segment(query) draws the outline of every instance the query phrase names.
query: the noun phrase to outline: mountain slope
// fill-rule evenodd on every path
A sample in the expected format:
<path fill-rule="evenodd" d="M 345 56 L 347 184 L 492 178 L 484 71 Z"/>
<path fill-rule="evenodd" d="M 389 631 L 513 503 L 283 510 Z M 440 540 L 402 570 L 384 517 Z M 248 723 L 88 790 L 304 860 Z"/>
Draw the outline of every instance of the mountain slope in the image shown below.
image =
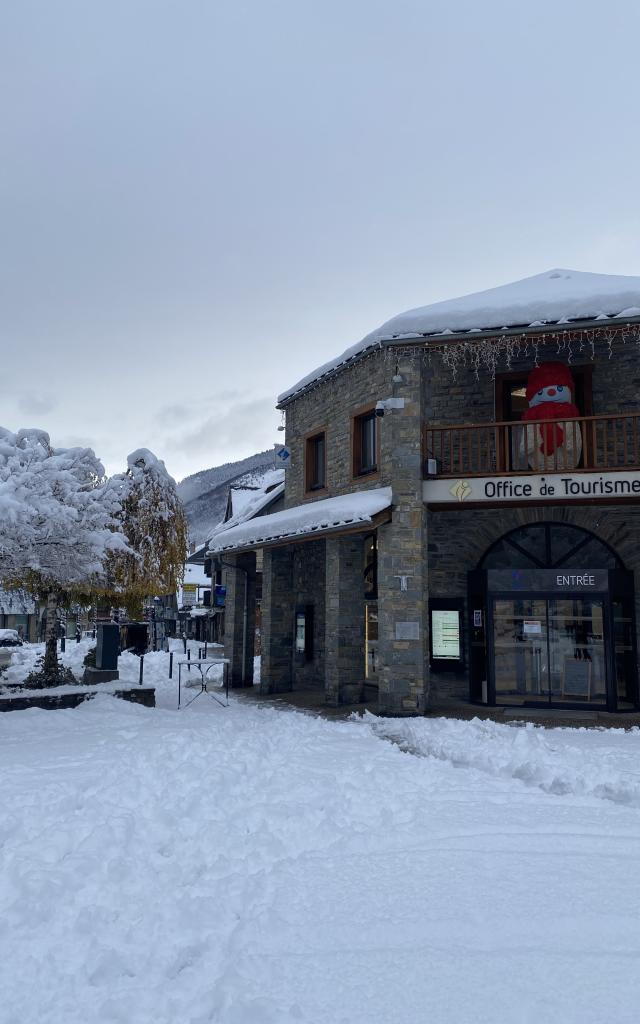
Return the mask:
<path fill-rule="evenodd" d="M 253 479 L 274 468 L 274 451 L 272 449 L 248 457 L 242 460 L 203 470 L 186 478 L 178 484 L 178 493 L 184 505 L 189 525 L 190 539 L 198 544 L 204 541 L 210 532 L 223 518 L 226 506 L 228 489 L 231 484 L 244 483 L 251 483 Z"/>

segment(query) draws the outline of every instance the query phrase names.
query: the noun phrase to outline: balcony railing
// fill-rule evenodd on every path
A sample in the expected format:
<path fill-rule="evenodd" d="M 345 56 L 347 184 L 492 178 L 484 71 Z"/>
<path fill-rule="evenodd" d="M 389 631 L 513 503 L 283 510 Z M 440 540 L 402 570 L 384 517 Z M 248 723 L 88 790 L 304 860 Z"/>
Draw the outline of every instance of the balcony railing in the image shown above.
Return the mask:
<path fill-rule="evenodd" d="M 488 476 L 496 474 L 513 474 L 560 473 L 574 470 L 607 471 L 640 468 L 640 412 L 598 415 L 569 419 L 432 426 L 425 426 L 425 457 L 436 460 L 437 474 L 444 477 L 473 476 Z"/>

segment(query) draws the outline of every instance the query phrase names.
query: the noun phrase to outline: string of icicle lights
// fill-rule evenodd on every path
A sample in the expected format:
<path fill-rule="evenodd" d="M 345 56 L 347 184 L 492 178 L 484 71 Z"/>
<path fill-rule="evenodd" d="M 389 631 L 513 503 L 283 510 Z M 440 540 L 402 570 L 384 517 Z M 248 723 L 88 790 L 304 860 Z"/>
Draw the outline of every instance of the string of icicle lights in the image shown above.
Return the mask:
<path fill-rule="evenodd" d="M 594 361 L 599 354 L 611 359 L 614 341 L 640 343 L 640 324 L 627 324 L 619 327 L 584 329 L 560 329 L 534 335 L 524 333 L 483 337 L 476 335 L 450 341 L 433 337 L 425 339 L 423 353 L 429 364 L 437 355 L 455 380 L 462 369 L 471 369 L 478 380 L 481 370 L 489 373 L 492 378 L 502 370 L 510 370 L 514 362 L 526 361 L 538 366 L 541 358 L 550 359 L 549 346 L 555 347 L 555 355 L 570 364 L 575 360 L 588 358 Z M 414 352 L 415 345 L 390 343 L 386 351 L 387 358 L 392 361 Z"/>
<path fill-rule="evenodd" d="M 541 358 L 550 359 L 549 346 L 555 347 L 555 355 L 569 363 L 584 358 L 594 361 L 600 355 L 611 359 L 614 342 L 636 342 L 640 347 L 640 323 L 584 329 L 567 329 L 559 328 L 535 334 L 496 334 L 484 336 L 474 332 L 465 337 L 448 340 L 444 335 L 398 341 L 391 339 L 379 343 L 336 366 L 286 399 L 283 404 L 290 408 L 299 398 L 322 386 L 329 380 L 359 366 L 366 360 L 383 358 L 393 367 L 405 356 L 415 357 L 416 352 L 420 352 L 429 365 L 437 356 L 455 380 L 460 370 L 471 369 L 479 380 L 481 371 L 486 372 L 493 378 L 499 372 L 511 370 L 514 361 L 524 361 L 538 365 Z"/>

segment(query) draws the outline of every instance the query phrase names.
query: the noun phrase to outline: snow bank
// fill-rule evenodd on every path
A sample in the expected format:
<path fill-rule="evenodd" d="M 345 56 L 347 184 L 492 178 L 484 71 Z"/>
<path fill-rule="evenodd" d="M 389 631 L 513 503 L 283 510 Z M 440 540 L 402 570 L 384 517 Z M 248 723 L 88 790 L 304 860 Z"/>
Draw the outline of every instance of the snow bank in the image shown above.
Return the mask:
<path fill-rule="evenodd" d="M 16 629 L 8 628 L 0 628 L 0 643 L 6 641 L 20 643 L 20 637 L 18 632 Z"/>
<path fill-rule="evenodd" d="M 376 514 L 391 506 L 391 487 L 364 490 L 354 493 L 308 503 L 254 519 L 241 525 L 217 532 L 209 540 L 209 553 L 216 553 L 246 546 L 257 546 L 290 537 L 294 538 L 360 523 L 369 523 Z"/>
<path fill-rule="evenodd" d="M 640 316 L 640 277 L 597 274 L 564 269 L 553 269 L 544 273 L 483 291 L 413 309 L 395 316 L 334 359 L 315 370 L 279 396 L 278 401 L 284 402 L 305 387 L 383 341 L 397 338 L 479 331 L 517 326 L 543 326 L 547 323 L 567 323 L 573 320 L 619 318 Z"/>
<path fill-rule="evenodd" d="M 572 729 L 550 730 L 530 725 L 520 726 L 477 720 L 467 723 L 442 718 L 430 719 L 390 720 L 367 714 L 364 718 L 376 735 L 394 741 L 402 750 L 425 757 L 432 757 L 459 767 L 468 767 L 493 776 L 513 779 L 555 795 L 590 796 L 640 808 L 640 772 L 636 761 L 640 752 L 640 730 L 634 729 L 629 740 L 623 732 Z"/>

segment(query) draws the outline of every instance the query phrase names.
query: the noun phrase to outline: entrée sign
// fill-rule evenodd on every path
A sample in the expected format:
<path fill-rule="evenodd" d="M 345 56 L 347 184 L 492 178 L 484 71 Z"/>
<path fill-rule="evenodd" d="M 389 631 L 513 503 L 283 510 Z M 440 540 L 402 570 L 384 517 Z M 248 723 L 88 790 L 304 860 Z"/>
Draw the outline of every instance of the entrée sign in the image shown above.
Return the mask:
<path fill-rule="evenodd" d="M 640 501 L 640 471 L 629 472 L 536 474 L 521 476 L 464 477 L 459 479 L 428 479 L 423 482 L 423 500 L 428 504 L 449 503 L 505 502 L 524 501 L 579 500 L 598 498 L 635 498 Z"/>
<path fill-rule="evenodd" d="M 490 592 L 534 591 L 561 592 L 567 593 L 576 592 L 582 593 L 586 591 L 597 592 L 605 592 L 609 589 L 608 570 L 590 570 L 568 573 L 564 570 L 550 569 L 489 569 L 487 573 L 487 585 Z M 534 632 L 526 629 L 527 622 L 537 620 L 524 620 L 525 632 Z"/>

